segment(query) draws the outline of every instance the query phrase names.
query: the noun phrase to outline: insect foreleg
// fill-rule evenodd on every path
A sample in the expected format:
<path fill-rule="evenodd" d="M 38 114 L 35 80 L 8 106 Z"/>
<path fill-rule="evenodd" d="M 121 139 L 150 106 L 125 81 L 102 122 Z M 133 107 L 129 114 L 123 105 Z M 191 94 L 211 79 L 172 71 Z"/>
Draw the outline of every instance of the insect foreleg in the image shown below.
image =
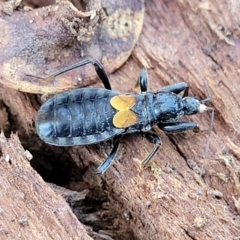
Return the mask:
<path fill-rule="evenodd" d="M 187 83 L 183 82 L 179 83 L 178 83 L 167 86 L 162 88 L 162 91 L 167 91 L 172 92 L 176 94 L 178 94 L 182 92 L 183 91 L 184 91 L 183 93 L 183 97 L 189 96 L 188 95 L 188 90 L 189 88 Z"/>
<path fill-rule="evenodd" d="M 174 122 L 172 123 L 158 124 L 158 127 L 165 132 L 170 133 L 177 133 L 184 132 L 189 130 L 193 130 L 195 132 L 199 132 L 199 125 L 194 122 Z"/>

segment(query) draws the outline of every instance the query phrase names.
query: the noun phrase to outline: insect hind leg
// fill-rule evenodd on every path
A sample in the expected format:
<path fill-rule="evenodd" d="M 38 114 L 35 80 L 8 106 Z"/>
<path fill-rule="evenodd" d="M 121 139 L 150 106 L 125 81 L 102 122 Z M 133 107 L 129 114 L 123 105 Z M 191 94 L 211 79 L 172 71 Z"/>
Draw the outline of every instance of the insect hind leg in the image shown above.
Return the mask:
<path fill-rule="evenodd" d="M 91 62 L 88 62 L 93 64 L 98 75 L 103 84 L 106 89 L 111 90 L 111 87 L 110 82 L 105 70 L 104 69 L 104 68 L 101 63 L 95 60 L 91 59 L 88 60 Z"/>
<path fill-rule="evenodd" d="M 95 68 L 96 72 L 98 75 L 103 84 L 106 89 L 111 90 L 111 86 L 107 75 L 101 63 L 96 60 L 92 59 L 87 59 L 83 61 L 82 61 L 67 67 L 61 69 L 53 74 L 50 75 L 46 78 L 43 79 L 47 82 L 50 82 L 56 77 L 62 74 L 77 68 L 84 66 L 88 64 L 93 64 L 94 68 Z"/>
<path fill-rule="evenodd" d="M 110 154 L 104 162 L 97 168 L 96 172 L 100 174 L 103 174 L 110 166 L 113 162 L 115 158 L 116 154 L 118 150 L 121 137 L 119 136 L 115 137 L 114 136 L 113 143 L 113 148 Z"/>

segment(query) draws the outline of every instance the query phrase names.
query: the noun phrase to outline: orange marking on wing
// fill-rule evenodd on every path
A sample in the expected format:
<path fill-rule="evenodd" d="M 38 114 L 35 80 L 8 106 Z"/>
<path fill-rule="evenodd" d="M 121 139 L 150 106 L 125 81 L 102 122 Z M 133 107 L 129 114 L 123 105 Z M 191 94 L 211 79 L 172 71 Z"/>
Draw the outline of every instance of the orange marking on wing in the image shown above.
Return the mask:
<path fill-rule="evenodd" d="M 130 126 L 136 123 L 137 123 L 138 119 L 138 115 L 133 112 L 129 110 L 124 110 L 126 111 L 120 111 L 115 114 L 113 120 L 113 125 L 118 128 L 125 128 Z"/>
<path fill-rule="evenodd" d="M 115 97 L 111 98 L 110 102 L 111 106 L 115 108 L 116 110 L 123 111 L 131 109 L 136 103 L 136 98 L 134 96 L 126 95 L 120 95 L 116 96 L 113 96 Z"/>

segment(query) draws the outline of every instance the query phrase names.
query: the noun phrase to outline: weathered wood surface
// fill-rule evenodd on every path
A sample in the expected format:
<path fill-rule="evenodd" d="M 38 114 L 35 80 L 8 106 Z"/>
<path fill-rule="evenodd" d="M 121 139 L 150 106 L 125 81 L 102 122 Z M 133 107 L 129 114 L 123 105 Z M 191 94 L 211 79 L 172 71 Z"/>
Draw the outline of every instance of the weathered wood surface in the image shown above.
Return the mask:
<path fill-rule="evenodd" d="M 62 67 L 73 64 L 79 61 L 81 57 L 90 57 L 101 61 L 108 72 L 112 72 L 120 67 L 130 55 L 141 32 L 143 21 L 143 1 L 133 0 L 130 2 L 125 0 L 118 3 L 111 1 L 92 0 L 87 2 L 102 2 L 102 9 L 95 9 L 86 13 L 79 10 L 68 1 L 61 1 L 57 4 L 35 9 L 28 11 L 24 10 L 16 11 L 11 15 L 3 15 L 0 22 L 0 28 L 2 33 L 0 49 L 1 53 L 0 64 L 0 82 L 6 86 L 20 91 L 32 93 L 51 94 L 74 88 L 81 87 L 92 84 L 96 78 L 96 75 L 89 66 L 82 68 L 80 72 L 73 71 L 66 75 L 62 75 L 54 81 L 47 84 L 39 78 L 27 76 L 32 75 L 43 77 L 54 72 Z M 2 9 L 6 8 L 4 3 Z M 89 19 L 93 14 L 93 19 Z"/>
<path fill-rule="evenodd" d="M 40 176 L 32 169 L 26 156 L 28 156 L 22 147 L 17 136 L 13 134 L 9 140 L 7 140 L 2 133 L 0 136 L 0 146 L 2 151 L 2 155 L 0 161 L 1 176 L 0 181 L 1 190 L 0 207 L 0 219 L 1 229 L 0 233 L 1 239 L 85 239 L 91 239 L 86 232 L 82 225 L 73 214 L 70 207 L 61 196 L 56 194 L 45 184 Z"/>
<path fill-rule="evenodd" d="M 39 104 L 33 96 L 15 92 L 1 88 L 3 116 L 11 123 L 19 124 L 13 129 L 18 131 L 22 144 L 33 153 L 33 163 L 45 180 L 52 181 L 75 191 L 89 190 L 86 200 L 81 202 L 82 205 L 72 204 L 75 213 L 82 222 L 93 227 L 93 232 L 98 231 L 103 239 L 107 237 L 114 239 L 238 239 L 240 235 L 240 192 L 239 173 L 240 169 L 239 130 L 240 101 L 239 92 L 239 46 L 240 40 L 239 28 L 240 18 L 238 12 L 240 5 L 237 1 L 222 2 L 218 1 L 164 1 L 152 0 L 145 3 L 145 16 L 142 34 L 132 55 L 122 68 L 110 75 L 113 88 L 123 93 L 131 90 L 135 83 L 141 68 L 144 67 L 148 69 L 151 91 L 156 91 L 166 85 L 182 81 L 189 83 L 191 89 L 189 93 L 202 99 L 206 98 L 205 81 L 208 85 L 213 99 L 209 105 L 215 107 L 215 117 L 210 146 L 208 154 L 203 158 L 208 132 L 202 131 L 198 134 L 190 133 L 168 136 L 158 130 L 163 143 L 153 160 L 152 166 L 145 170 L 141 169 L 141 162 L 153 146 L 137 134 L 130 135 L 123 138 L 116 162 L 104 175 L 98 176 L 93 172 L 110 151 L 110 143 L 100 144 L 95 146 L 77 147 L 67 149 L 51 148 L 41 143 L 34 134 L 34 128 L 30 125 L 29 114 L 33 117 Z M 209 129 L 209 115 L 205 113 L 188 118 L 199 123 L 202 130 Z M 16 206 L 16 198 L 5 195 L 1 207 Z M 30 114 L 20 112 L 26 103 Z M 12 176 L 7 167 L 1 175 Z M 11 129 L 11 124 L 3 125 L 6 133 Z M 48 194 L 48 186 L 42 191 L 42 195 Z M 3 224 L 9 223 L 2 214 Z M 29 186 L 35 180 L 28 177 Z M 49 230 L 49 222 L 42 224 Z M 13 173 L 15 179 L 20 178 L 19 174 Z M 29 226 L 25 226 L 25 231 L 32 231 Z M 45 204 L 52 204 L 50 199 Z M 35 222 L 34 226 L 43 223 Z M 38 196 L 33 194 L 28 198 Z M 23 128 L 29 131 L 26 134 Z M 18 111 L 16 103 L 20 106 Z M 33 211 L 37 211 L 28 206 Z"/>

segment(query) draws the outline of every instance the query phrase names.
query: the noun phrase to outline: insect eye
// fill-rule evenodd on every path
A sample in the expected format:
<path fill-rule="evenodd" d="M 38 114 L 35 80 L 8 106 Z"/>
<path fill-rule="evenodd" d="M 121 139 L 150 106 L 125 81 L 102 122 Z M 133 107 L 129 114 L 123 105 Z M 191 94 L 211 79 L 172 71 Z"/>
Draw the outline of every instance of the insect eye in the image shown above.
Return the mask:
<path fill-rule="evenodd" d="M 185 115 L 192 115 L 198 113 L 199 109 L 199 106 L 200 102 L 196 99 L 192 97 L 185 97 L 183 100 L 183 110 Z"/>

